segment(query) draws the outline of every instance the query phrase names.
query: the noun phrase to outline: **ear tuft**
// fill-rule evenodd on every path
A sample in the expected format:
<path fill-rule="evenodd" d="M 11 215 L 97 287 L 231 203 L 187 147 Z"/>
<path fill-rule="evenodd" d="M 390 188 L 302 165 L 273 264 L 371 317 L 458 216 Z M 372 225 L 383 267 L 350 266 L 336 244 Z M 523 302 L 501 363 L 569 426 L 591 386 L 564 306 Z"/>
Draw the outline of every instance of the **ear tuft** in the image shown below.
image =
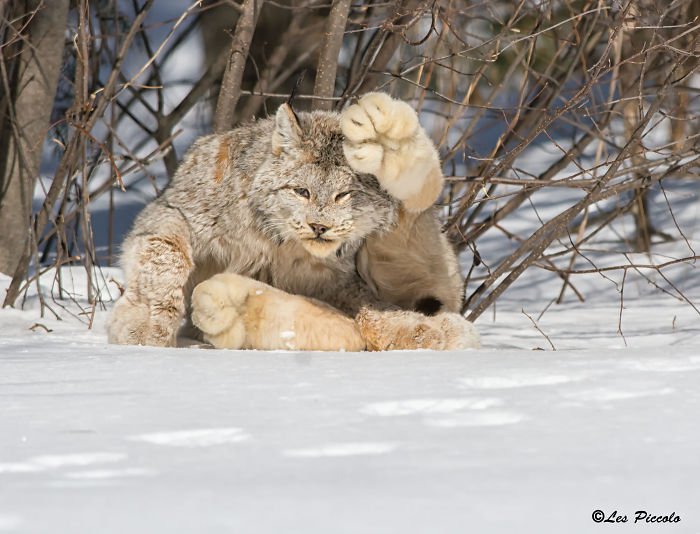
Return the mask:
<path fill-rule="evenodd" d="M 288 150 L 298 147 L 301 143 L 302 135 L 302 131 L 297 117 L 290 105 L 286 103 L 280 106 L 277 111 L 275 117 L 275 129 L 272 136 L 272 148 L 273 154 L 278 155 L 282 152 Z"/>

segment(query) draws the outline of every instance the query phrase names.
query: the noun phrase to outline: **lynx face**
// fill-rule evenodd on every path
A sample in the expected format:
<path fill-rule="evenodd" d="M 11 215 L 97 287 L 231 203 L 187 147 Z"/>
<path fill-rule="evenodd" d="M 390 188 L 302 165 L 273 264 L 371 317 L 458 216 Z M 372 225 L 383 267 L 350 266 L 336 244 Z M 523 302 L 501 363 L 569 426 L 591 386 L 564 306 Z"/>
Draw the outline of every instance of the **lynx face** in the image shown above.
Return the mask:
<path fill-rule="evenodd" d="M 264 232 L 280 241 L 296 240 L 312 255 L 323 258 L 336 253 L 344 244 L 357 243 L 373 232 L 384 229 L 394 221 L 397 203 L 380 187 L 374 176 L 358 174 L 348 166 L 342 151 L 342 139 L 337 118 L 329 114 L 304 114 L 298 119 L 287 106 L 282 106 L 277 114 L 272 143 L 272 154 L 264 166 L 263 176 L 274 176 L 266 188 L 267 193 L 259 208 L 265 219 Z"/>

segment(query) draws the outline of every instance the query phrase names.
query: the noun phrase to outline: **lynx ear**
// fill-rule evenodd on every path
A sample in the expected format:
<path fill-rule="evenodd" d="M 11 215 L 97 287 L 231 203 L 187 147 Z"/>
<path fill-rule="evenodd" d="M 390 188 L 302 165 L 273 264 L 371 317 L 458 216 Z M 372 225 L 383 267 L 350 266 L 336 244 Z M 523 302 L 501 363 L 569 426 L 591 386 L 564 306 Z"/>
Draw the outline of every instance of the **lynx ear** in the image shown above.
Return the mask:
<path fill-rule="evenodd" d="M 272 150 L 273 154 L 278 155 L 283 151 L 295 148 L 300 146 L 302 137 L 302 131 L 297 117 L 289 104 L 285 103 L 278 108 L 275 118 L 275 129 L 272 135 Z"/>

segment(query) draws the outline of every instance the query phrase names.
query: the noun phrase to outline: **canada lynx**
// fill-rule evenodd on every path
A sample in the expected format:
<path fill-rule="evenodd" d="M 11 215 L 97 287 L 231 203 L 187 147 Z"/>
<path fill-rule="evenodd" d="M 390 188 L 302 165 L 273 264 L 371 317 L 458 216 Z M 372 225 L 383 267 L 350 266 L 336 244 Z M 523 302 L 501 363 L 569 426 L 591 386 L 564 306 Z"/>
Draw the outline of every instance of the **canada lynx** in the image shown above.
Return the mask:
<path fill-rule="evenodd" d="M 124 244 L 122 262 L 126 278 L 126 291 L 116 304 L 108 328 L 110 343 L 174 346 L 184 316 L 215 347 L 236 348 L 320 350 L 448 349 L 478 347 L 478 333 L 460 314 L 462 283 L 455 255 L 446 239 L 431 208 L 442 188 L 443 178 L 436 149 L 420 126 L 415 112 L 406 104 L 381 93 L 369 93 L 340 114 L 324 112 L 296 113 L 286 104 L 280 107 L 274 118 L 258 120 L 228 132 L 200 138 L 185 157 L 168 188 L 139 215 Z"/>

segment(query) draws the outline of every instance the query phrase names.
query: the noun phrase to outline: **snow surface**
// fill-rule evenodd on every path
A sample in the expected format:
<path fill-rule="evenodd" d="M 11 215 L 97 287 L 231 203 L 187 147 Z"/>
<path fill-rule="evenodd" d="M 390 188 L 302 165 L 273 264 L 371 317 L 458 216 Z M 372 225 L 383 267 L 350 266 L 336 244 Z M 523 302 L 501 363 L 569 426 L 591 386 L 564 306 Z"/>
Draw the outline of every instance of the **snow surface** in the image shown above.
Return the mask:
<path fill-rule="evenodd" d="M 0 310 L 0 532 L 132 533 L 239 532 L 363 533 L 386 532 L 595 532 L 607 527 L 616 531 L 700 532 L 700 325 L 694 308 L 675 299 L 641 294 L 626 299 L 623 327 L 627 349 L 618 331 L 619 303 L 603 298 L 584 305 L 566 304 L 546 313 L 537 324 L 560 351 L 531 350 L 550 346 L 519 308 L 536 317 L 538 301 L 525 302 L 519 297 L 500 302 L 495 322 L 485 315 L 476 323 L 483 335 L 484 349 L 460 352 L 320 353 L 204 350 L 200 348 L 163 349 L 106 345 L 104 330 L 105 311 L 98 311 L 92 331 L 80 322 L 75 304 L 63 303 L 76 317 L 61 309 L 62 321 L 39 316 L 36 297 L 29 296 L 25 310 Z M 635 510 L 683 518 L 676 524 L 633 524 Z M 593 523 L 592 512 L 628 514 L 629 523 L 612 527 Z M 71 270 L 76 291 L 84 285 L 80 269 Z M 104 270 L 105 279 L 119 276 L 118 270 Z"/>

